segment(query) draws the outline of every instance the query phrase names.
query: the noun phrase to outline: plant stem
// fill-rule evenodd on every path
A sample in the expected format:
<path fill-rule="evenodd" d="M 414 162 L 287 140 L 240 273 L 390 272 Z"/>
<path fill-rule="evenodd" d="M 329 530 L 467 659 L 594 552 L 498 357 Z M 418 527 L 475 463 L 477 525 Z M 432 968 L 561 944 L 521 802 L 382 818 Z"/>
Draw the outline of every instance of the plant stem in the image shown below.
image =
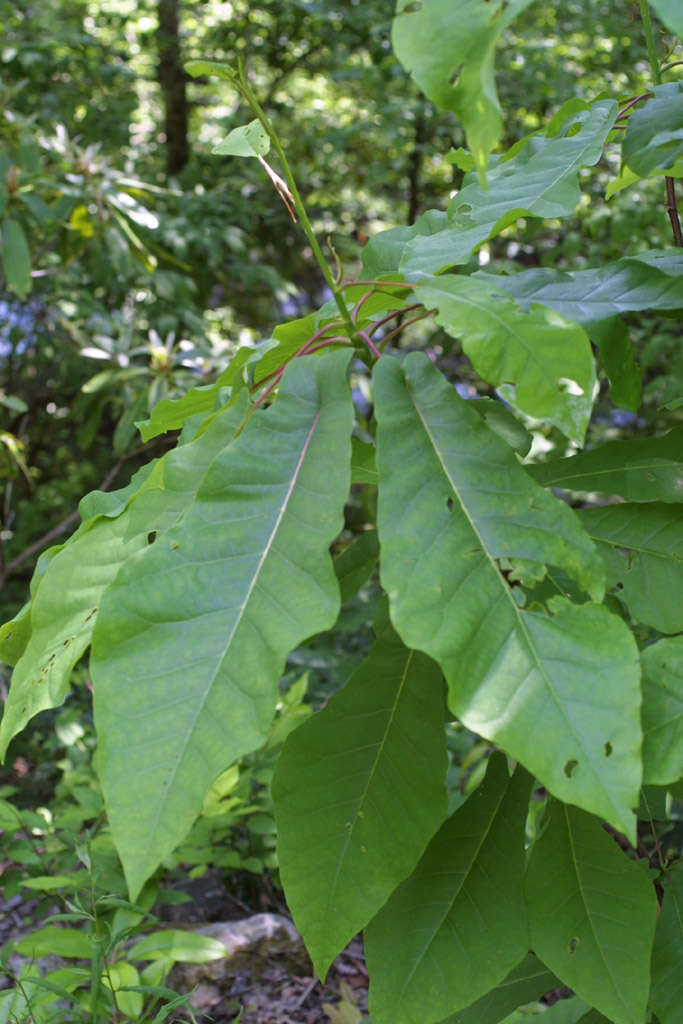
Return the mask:
<path fill-rule="evenodd" d="M 656 52 L 654 35 L 648 0 L 639 0 L 639 4 L 652 76 L 655 87 L 661 84 L 661 71 Z M 667 212 L 671 223 L 675 245 L 683 248 L 683 238 L 676 199 L 674 178 L 666 175 L 665 179 L 667 202 Z"/>
<path fill-rule="evenodd" d="M 240 61 L 239 70 L 240 88 L 245 99 L 268 135 L 280 161 L 293 201 L 297 213 L 318 265 L 333 296 L 350 338 L 354 337 L 356 332 L 341 291 L 322 252 L 299 192 L 285 153 L 275 129 L 260 105 L 248 81 L 243 63 Z"/>

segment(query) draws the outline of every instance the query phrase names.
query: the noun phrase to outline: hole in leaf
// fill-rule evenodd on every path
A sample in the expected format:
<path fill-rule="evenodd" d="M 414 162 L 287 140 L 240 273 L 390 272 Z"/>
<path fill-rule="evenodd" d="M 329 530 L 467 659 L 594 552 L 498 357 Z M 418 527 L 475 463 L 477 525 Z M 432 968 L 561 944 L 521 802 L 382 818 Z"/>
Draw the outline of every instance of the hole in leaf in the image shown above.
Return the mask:
<path fill-rule="evenodd" d="M 566 763 L 564 767 L 564 772 L 567 778 L 571 778 L 575 771 L 578 766 L 578 761 L 574 759 L 569 759 Z"/>
<path fill-rule="evenodd" d="M 613 751 L 612 742 L 606 741 L 604 745 L 604 753 L 605 757 L 610 757 Z"/>
<path fill-rule="evenodd" d="M 449 85 L 454 86 L 461 74 L 464 64 L 462 61 L 456 68 L 451 75 L 449 79 Z"/>
<path fill-rule="evenodd" d="M 147 544 L 149 545 L 153 544 L 156 539 L 157 535 L 157 531 L 150 531 L 147 535 Z"/>
<path fill-rule="evenodd" d="M 579 938 L 575 936 L 576 937 L 572 937 L 568 945 L 568 950 L 570 954 L 574 953 L 578 947 L 580 942 Z"/>
<path fill-rule="evenodd" d="M 454 503 L 453 498 L 449 496 L 446 501 L 446 506 L 449 512 L 453 512 L 454 507 Z"/>
<path fill-rule="evenodd" d="M 419 12 L 422 8 L 422 3 L 415 0 L 415 2 L 411 2 L 407 4 L 402 10 L 398 12 L 397 16 Z"/>

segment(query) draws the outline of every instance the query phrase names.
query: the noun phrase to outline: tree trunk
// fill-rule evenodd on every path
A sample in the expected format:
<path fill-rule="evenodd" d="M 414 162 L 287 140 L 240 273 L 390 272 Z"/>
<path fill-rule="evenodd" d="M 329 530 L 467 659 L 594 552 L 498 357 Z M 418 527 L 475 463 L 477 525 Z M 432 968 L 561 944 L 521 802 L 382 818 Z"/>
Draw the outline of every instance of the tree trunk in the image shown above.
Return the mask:
<path fill-rule="evenodd" d="M 186 166 L 189 159 L 188 126 L 188 107 L 186 89 L 186 78 L 182 63 L 179 30 L 179 12 L 181 0 L 158 0 L 158 19 L 159 23 L 158 44 L 159 61 L 158 76 L 164 103 L 164 127 L 166 138 L 166 170 L 168 177 L 177 174 Z"/>

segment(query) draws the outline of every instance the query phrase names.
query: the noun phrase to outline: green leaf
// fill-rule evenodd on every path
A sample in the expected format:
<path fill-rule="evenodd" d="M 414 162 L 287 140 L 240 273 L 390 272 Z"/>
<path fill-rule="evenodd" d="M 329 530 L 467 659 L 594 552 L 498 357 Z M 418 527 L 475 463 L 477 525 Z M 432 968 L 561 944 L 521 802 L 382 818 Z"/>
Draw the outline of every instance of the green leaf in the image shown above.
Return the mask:
<path fill-rule="evenodd" d="M 228 155 L 244 157 L 254 157 L 263 156 L 269 152 L 270 146 L 270 138 L 260 121 L 256 119 L 245 125 L 233 129 L 224 140 L 220 142 L 212 148 L 211 153 L 217 155 Z"/>
<path fill-rule="evenodd" d="M 227 957 L 228 952 L 224 944 L 216 939 L 195 932 L 173 929 L 166 929 L 146 935 L 127 951 L 127 959 L 132 960 L 146 960 L 167 959 L 174 962 L 203 963 Z"/>
<path fill-rule="evenodd" d="M 658 169 L 665 170 L 671 168 L 678 158 L 683 157 L 683 82 L 669 82 L 655 87 L 654 95 L 630 114 L 622 145 L 623 159 L 630 168 L 642 177 Z"/>
<path fill-rule="evenodd" d="M 501 401 L 485 397 L 469 400 L 471 405 L 482 417 L 490 429 L 504 440 L 515 451 L 524 458 L 530 451 L 533 439 L 531 435 Z"/>
<path fill-rule="evenodd" d="M 146 548 L 161 534 L 172 526 L 192 501 L 198 486 L 213 457 L 231 440 L 244 415 L 244 403 L 225 410 L 201 439 L 172 450 L 156 463 L 151 473 L 141 473 L 142 484 L 137 494 L 128 499 L 128 488 L 112 497 L 120 503 L 125 496 L 130 502 L 124 514 L 112 519 L 101 513 L 88 523 L 52 558 L 33 598 L 30 614 L 32 635 L 15 667 L 8 698 L 0 726 L 0 755 L 4 756 L 9 742 L 37 712 L 61 705 L 69 689 L 71 671 L 90 643 L 103 594 L 127 559 Z M 91 495 L 90 509 L 99 508 Z"/>
<path fill-rule="evenodd" d="M 374 1024 L 431 1024 L 473 1001 L 501 982 L 528 950 L 528 936 L 523 895 L 524 853 L 524 829 L 532 780 L 519 768 L 511 779 L 503 755 L 493 754 L 483 783 L 440 829 L 430 843 L 412 875 L 397 890 L 365 930 L 365 949 L 371 977 L 370 1008 Z"/>
<path fill-rule="evenodd" d="M 598 605 L 573 606 L 559 597 L 552 600 L 549 614 L 522 609 L 495 559 L 523 558 L 536 564 L 560 566 L 599 600 L 602 595 L 602 562 L 570 509 L 544 490 L 535 488 L 509 447 L 493 434 L 421 353 L 414 353 L 400 365 L 386 355 L 375 367 L 375 403 L 378 425 L 380 575 L 390 599 L 393 624 L 407 645 L 424 651 L 440 663 L 449 684 L 449 706 L 468 728 L 503 747 L 560 797 L 592 810 L 632 837 L 641 776 L 639 660 L 634 640 L 623 622 Z"/>
<path fill-rule="evenodd" d="M 369 578 L 377 563 L 379 552 L 379 547 L 376 530 L 368 530 L 359 536 L 334 559 L 335 572 L 339 581 L 342 604 L 351 599 Z"/>
<path fill-rule="evenodd" d="M 372 444 L 361 441 L 355 436 L 352 440 L 352 484 L 367 484 L 376 485 L 378 481 L 375 456 L 375 449 Z"/>
<path fill-rule="evenodd" d="M 683 508 L 678 505 L 652 502 L 643 504 L 617 504 L 581 510 L 578 514 L 583 526 L 595 542 L 605 562 L 608 587 L 619 586 L 618 596 L 627 606 L 634 618 L 664 633 L 672 634 L 683 631 Z"/>
<path fill-rule="evenodd" d="M 191 389 L 181 399 L 163 399 L 155 405 L 148 420 L 137 424 L 142 439 L 145 443 L 155 437 L 170 430 L 180 429 L 189 418 L 199 413 L 209 413 L 214 409 L 222 387 L 233 387 L 233 397 L 236 397 L 237 386 L 241 381 L 242 370 L 255 350 L 245 347 L 238 350 L 228 366 L 219 376 L 214 384 Z"/>
<path fill-rule="evenodd" d="M 616 1024 L 644 1024 L 650 982 L 649 965 L 657 911 L 657 900 L 646 871 L 627 857 L 595 818 L 578 809 L 553 801 L 549 807 L 547 824 L 540 839 L 533 845 L 527 873 L 526 896 L 532 947 L 541 960 L 567 985 Z"/>
<path fill-rule="evenodd" d="M 363 250 L 363 274 L 371 278 L 375 273 L 438 273 L 450 267 L 466 263 L 476 247 L 522 217 L 558 218 L 571 215 L 581 199 L 577 175 L 581 167 L 593 165 L 600 159 L 605 140 L 614 123 L 618 111 L 616 102 L 601 100 L 576 111 L 574 103 L 559 131 L 549 127 L 547 135 L 535 135 L 523 140 L 504 157 L 492 160 L 487 171 L 488 191 L 472 176 L 467 176 L 464 186 L 450 202 L 447 215 L 438 211 L 427 211 L 412 226 L 391 229 L 374 237 Z"/>
<path fill-rule="evenodd" d="M 652 956 L 652 986 L 650 1000 L 660 1024 L 679 1024 L 681 1007 L 683 1003 L 683 973 L 680 968 L 683 957 L 683 863 L 679 862 L 673 869 L 667 870 L 662 880 L 663 903 L 657 926 Z"/>
<path fill-rule="evenodd" d="M 645 649 L 641 654 L 643 677 L 643 758 L 644 782 L 649 784 L 664 785 L 677 782 L 683 775 L 683 636 L 661 640 Z"/>
<path fill-rule="evenodd" d="M 470 150 L 483 180 L 488 156 L 502 136 L 502 115 L 496 91 L 493 66 L 495 47 L 503 30 L 533 0 L 515 0 L 504 8 L 503 0 L 494 0 L 484 5 L 478 0 L 460 0 L 456 17 L 451 0 L 423 0 L 418 4 L 397 0 L 397 11 L 392 28 L 392 42 L 395 55 L 413 77 L 426 96 L 435 104 L 458 115 L 464 125 Z"/>
<path fill-rule="evenodd" d="M 114 491 L 104 491 L 96 490 L 88 493 L 81 500 L 78 507 L 82 524 L 78 532 L 69 539 L 69 543 L 73 542 L 77 536 L 92 526 L 96 517 L 103 516 L 109 518 L 115 518 L 123 513 L 130 501 L 141 489 L 150 476 L 155 470 L 159 460 L 155 459 L 141 467 L 133 476 L 127 485 Z"/>
<path fill-rule="evenodd" d="M 683 39 L 683 11 L 681 8 L 679 0 L 649 0 L 650 4 L 659 18 L 667 28 L 681 39 Z"/>
<path fill-rule="evenodd" d="M 15 292 L 21 299 L 25 298 L 31 289 L 31 258 L 29 248 L 23 228 L 19 222 L 10 218 L 3 220 L 2 229 L 2 262 L 5 279 L 8 289 Z"/>
<path fill-rule="evenodd" d="M 602 366 L 610 381 L 610 399 L 615 406 L 635 412 L 639 410 L 642 398 L 642 373 L 636 361 L 627 326 L 620 317 L 616 316 L 611 318 L 587 324 L 586 329 L 592 341 L 599 349 Z"/>
<path fill-rule="evenodd" d="M 191 77 L 198 77 L 206 75 L 217 77 L 237 84 L 237 73 L 230 66 L 225 63 L 202 59 L 185 62 L 184 69 Z"/>
<path fill-rule="evenodd" d="M 27 601 L 14 618 L 0 625 L 0 658 L 6 665 L 14 666 L 25 650 L 31 636 L 31 601 Z"/>
<path fill-rule="evenodd" d="M 22 886 L 26 888 L 40 891 L 49 892 L 64 889 L 74 891 L 89 885 L 89 874 L 85 871 L 77 871 L 67 875 L 37 876 L 27 879 L 22 880 Z"/>
<path fill-rule="evenodd" d="M 538 268 L 511 275 L 502 275 L 478 272 L 474 276 L 474 280 L 481 279 L 512 296 L 522 308 L 527 309 L 534 303 L 550 307 L 570 320 L 585 325 L 623 313 L 644 310 L 669 311 L 683 308 L 683 252 L 679 249 L 661 249 L 630 256 L 597 268 L 569 272 L 548 268 Z"/>
<path fill-rule="evenodd" d="M 560 986 L 558 979 L 530 952 L 518 966 L 514 968 L 502 982 L 475 1002 L 444 1020 L 439 1024 L 497 1024 L 518 1007 L 535 1001 L 552 989 Z"/>
<path fill-rule="evenodd" d="M 394 889 L 412 871 L 430 838 L 443 820 L 447 810 L 443 686 L 441 672 L 431 660 L 403 645 L 389 624 L 386 608 L 382 608 L 375 626 L 377 640 L 368 657 L 324 709 L 300 726 L 288 739 L 279 760 L 273 784 L 278 836 L 278 859 L 289 908 L 311 954 L 318 975 L 323 980 L 333 959 L 383 905 Z"/>
<path fill-rule="evenodd" d="M 590 416 L 595 380 L 595 368 L 589 340 L 583 329 L 546 308 L 535 306 L 526 314 L 503 293 L 475 279 L 450 275 L 445 277 L 429 279 L 415 290 L 415 297 L 428 308 L 437 307 L 436 320 L 451 336 L 460 338 L 464 350 L 483 379 L 497 388 L 504 399 L 527 415 L 553 422 L 570 438 L 582 443 Z"/>
<path fill-rule="evenodd" d="M 14 947 L 19 953 L 32 959 L 48 955 L 55 955 L 63 957 L 72 957 L 90 960 L 93 956 L 94 944 L 93 937 L 80 930 L 50 925 L 33 932 L 14 943 Z"/>
<path fill-rule="evenodd" d="M 95 717 L 99 741 L 98 764 L 112 829 L 133 899 L 152 870 L 186 835 L 214 778 L 238 757 L 265 742 L 277 699 L 277 681 L 287 654 L 309 636 L 332 626 L 339 612 L 339 590 L 328 549 L 343 524 L 342 509 L 349 490 L 350 437 L 353 410 L 345 374 L 350 352 L 293 361 L 284 375 L 277 400 L 268 410 L 256 410 L 239 436 L 213 462 L 182 522 L 125 564 L 102 600 L 94 637 L 91 665 L 95 695 Z"/>
<path fill-rule="evenodd" d="M 528 471 L 542 485 L 574 491 L 605 493 L 619 496 L 631 502 L 683 502 L 683 425 L 658 438 L 613 441 L 571 457 L 528 466 Z"/>

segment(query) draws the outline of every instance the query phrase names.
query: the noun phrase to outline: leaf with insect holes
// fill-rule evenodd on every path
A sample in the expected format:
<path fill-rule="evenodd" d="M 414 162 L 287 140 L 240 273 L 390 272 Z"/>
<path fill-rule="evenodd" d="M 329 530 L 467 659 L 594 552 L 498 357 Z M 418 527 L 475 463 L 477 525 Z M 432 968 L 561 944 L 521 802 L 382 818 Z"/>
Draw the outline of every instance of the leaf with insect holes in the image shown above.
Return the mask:
<path fill-rule="evenodd" d="M 527 415 L 553 422 L 571 439 L 582 444 L 590 416 L 595 382 L 595 367 L 589 340 L 583 329 L 548 308 L 534 306 L 526 313 L 502 292 L 477 279 L 454 276 L 421 278 L 414 296 L 428 308 L 436 307 L 435 319 L 451 336 L 460 338 L 463 349 L 482 378 L 498 389 L 501 397 Z"/>
<path fill-rule="evenodd" d="M 374 368 L 374 393 L 378 432 L 380 578 L 390 600 L 393 625 L 408 646 L 424 651 L 440 663 L 449 685 L 449 707 L 469 729 L 496 743 L 526 766 L 556 795 L 605 817 L 616 827 L 634 837 L 636 807 L 641 779 L 640 667 L 635 642 L 624 622 L 598 603 L 575 606 L 556 596 L 545 610 L 520 607 L 516 590 L 501 572 L 500 559 L 521 559 L 539 566 L 558 565 L 599 601 L 603 597 L 604 564 L 570 508 L 533 482 L 506 443 L 495 435 L 422 353 L 412 353 L 402 364 L 385 355 Z"/>
<path fill-rule="evenodd" d="M 148 876 L 187 834 L 215 777 L 232 762 L 265 742 L 277 702 L 277 684 L 287 654 L 311 635 L 332 627 L 339 613 L 340 597 L 329 548 L 343 524 L 343 508 L 350 485 L 350 443 L 353 409 L 346 375 L 349 351 L 292 361 L 286 370 L 275 402 L 266 410 L 256 408 L 239 435 L 214 458 L 181 522 L 126 562 L 102 599 L 94 635 L 91 660 L 99 768 L 111 828 L 133 899 Z"/>
<path fill-rule="evenodd" d="M 597 819 L 576 808 L 553 801 L 546 812 L 548 816 L 541 836 L 533 846 L 527 870 L 526 895 L 532 948 L 543 962 L 580 997 L 606 1015 L 615 1024 L 643 1024 L 650 985 L 649 965 L 657 913 L 657 899 L 646 870 L 627 856 L 604 830 Z"/>

